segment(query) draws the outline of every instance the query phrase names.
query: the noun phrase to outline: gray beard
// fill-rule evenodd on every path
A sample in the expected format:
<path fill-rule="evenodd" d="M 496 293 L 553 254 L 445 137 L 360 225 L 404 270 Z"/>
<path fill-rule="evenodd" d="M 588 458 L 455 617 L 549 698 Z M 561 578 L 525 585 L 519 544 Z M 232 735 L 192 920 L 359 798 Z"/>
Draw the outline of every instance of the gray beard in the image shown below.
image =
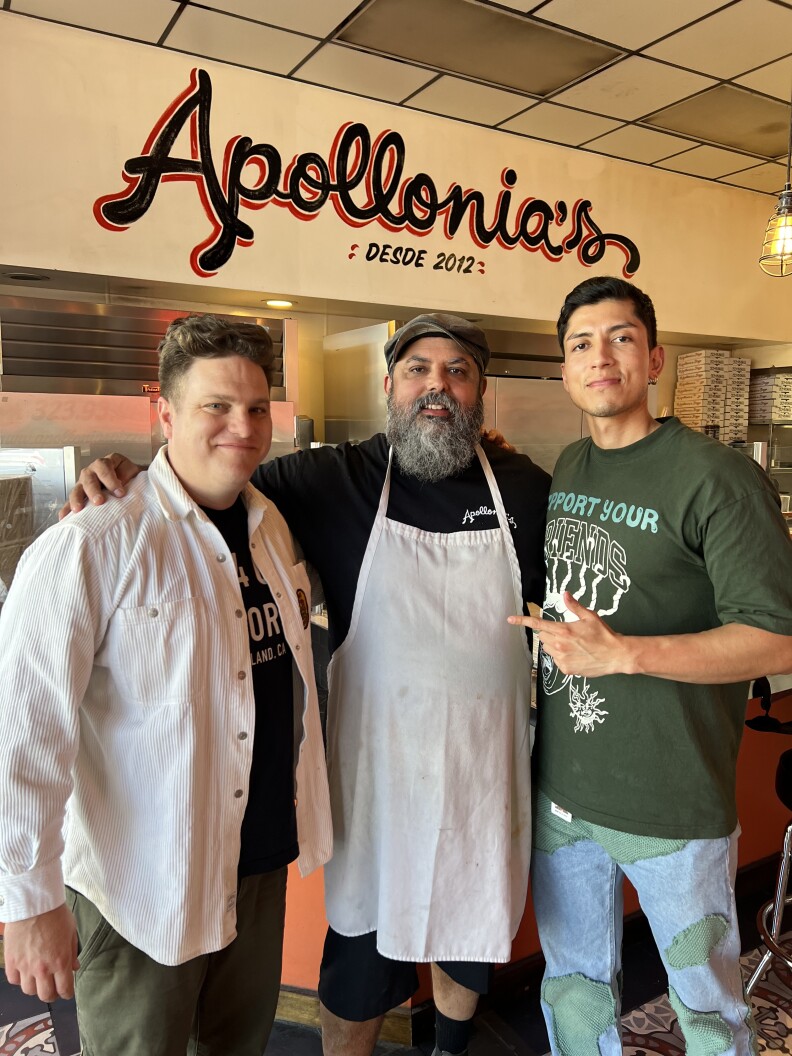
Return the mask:
<path fill-rule="evenodd" d="M 393 448 L 402 472 L 425 482 L 433 483 L 460 473 L 471 463 L 475 455 L 475 446 L 479 441 L 484 417 L 483 402 L 481 395 L 473 408 L 463 408 L 451 397 L 444 393 L 428 393 L 406 407 L 396 404 L 391 393 L 387 399 L 388 415 L 385 437 Z M 421 416 L 419 412 L 430 404 L 440 405 L 451 412 L 450 418 L 434 420 Z"/>

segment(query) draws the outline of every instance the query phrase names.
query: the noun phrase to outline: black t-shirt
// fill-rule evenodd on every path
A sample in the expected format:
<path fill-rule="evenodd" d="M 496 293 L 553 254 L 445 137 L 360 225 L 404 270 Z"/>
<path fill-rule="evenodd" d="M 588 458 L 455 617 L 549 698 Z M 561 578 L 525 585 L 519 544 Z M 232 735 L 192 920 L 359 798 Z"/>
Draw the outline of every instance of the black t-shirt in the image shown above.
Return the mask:
<path fill-rule="evenodd" d="M 329 617 L 330 651 L 334 651 L 348 633 L 360 569 L 376 513 L 387 468 L 388 446 L 383 433 L 362 443 L 323 447 L 278 458 L 256 470 L 252 483 L 274 500 L 322 581 Z M 395 457 L 387 515 L 392 519 L 430 532 L 447 533 L 498 527 L 498 520 L 484 473 L 477 458 L 460 474 L 430 485 L 402 473 Z M 544 587 L 543 541 L 550 477 L 526 456 L 510 452 L 485 442 L 484 449 L 495 475 L 510 524 L 521 571 L 523 599 L 541 603 Z"/>
<path fill-rule="evenodd" d="M 237 571 L 249 632 L 255 712 L 255 726 L 248 797 L 242 824 L 239 869 L 240 878 L 277 869 L 296 859 L 298 851 L 294 790 L 294 716 L 292 655 L 284 636 L 280 616 L 269 587 L 262 579 L 250 556 L 246 506 L 239 497 L 234 505 L 224 511 L 201 507 L 221 533 L 231 552 Z"/>

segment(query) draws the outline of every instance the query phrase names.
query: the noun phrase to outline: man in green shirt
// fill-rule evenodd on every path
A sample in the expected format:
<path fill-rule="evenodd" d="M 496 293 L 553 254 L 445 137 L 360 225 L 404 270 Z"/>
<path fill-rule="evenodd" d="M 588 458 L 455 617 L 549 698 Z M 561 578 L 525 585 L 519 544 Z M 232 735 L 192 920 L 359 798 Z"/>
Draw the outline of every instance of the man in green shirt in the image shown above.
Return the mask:
<path fill-rule="evenodd" d="M 569 293 L 558 321 L 565 389 L 585 414 L 590 436 L 568 447 L 557 463 L 550 495 L 546 539 L 547 583 L 543 619 L 511 618 L 539 632 L 542 677 L 533 881 L 534 904 L 547 966 L 541 998 L 554 1055 L 620 1054 L 619 1007 L 623 876 L 635 885 L 669 976 L 669 993 L 690 1053 L 747 1055 L 756 1050 L 753 1027 L 741 980 L 734 889 L 738 828 L 735 801 L 735 771 L 750 678 L 792 670 L 792 546 L 771 482 L 755 462 L 671 418 L 655 420 L 648 410 L 647 393 L 664 366 L 652 302 L 642 291 L 622 280 L 596 276 Z"/>

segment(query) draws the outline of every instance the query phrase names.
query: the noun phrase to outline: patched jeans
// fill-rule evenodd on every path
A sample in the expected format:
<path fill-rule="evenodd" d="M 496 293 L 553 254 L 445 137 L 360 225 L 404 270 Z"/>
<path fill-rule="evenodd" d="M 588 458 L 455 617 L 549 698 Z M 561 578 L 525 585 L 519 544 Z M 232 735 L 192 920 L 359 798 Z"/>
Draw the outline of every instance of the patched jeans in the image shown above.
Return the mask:
<path fill-rule="evenodd" d="M 637 892 L 668 975 L 670 1002 L 677 1014 L 689 1056 L 749 1056 L 757 1052 L 753 1020 L 745 996 L 739 961 L 740 947 L 734 893 L 737 858 L 737 832 L 721 839 L 677 840 L 635 836 L 576 819 L 567 821 L 551 813 L 549 800 L 539 792 L 534 832 L 533 899 L 542 947 L 547 963 L 541 995 L 553 1056 L 617 1056 L 621 1053 L 620 994 L 623 899 L 623 876 L 627 876 Z"/>

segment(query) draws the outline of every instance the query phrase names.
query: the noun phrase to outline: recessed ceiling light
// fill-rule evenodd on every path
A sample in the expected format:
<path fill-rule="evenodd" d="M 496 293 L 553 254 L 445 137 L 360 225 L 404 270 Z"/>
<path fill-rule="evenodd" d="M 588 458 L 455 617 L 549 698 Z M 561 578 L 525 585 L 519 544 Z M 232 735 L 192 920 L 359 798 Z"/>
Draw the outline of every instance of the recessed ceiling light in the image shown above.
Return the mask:
<path fill-rule="evenodd" d="M 279 309 L 287 309 L 293 307 L 294 302 L 283 299 L 269 299 L 265 301 L 267 307 Z"/>
<path fill-rule="evenodd" d="M 50 281 L 50 276 L 44 274 L 22 271 L 8 271 L 1 273 L 6 277 L 16 281 L 33 282 Z"/>

